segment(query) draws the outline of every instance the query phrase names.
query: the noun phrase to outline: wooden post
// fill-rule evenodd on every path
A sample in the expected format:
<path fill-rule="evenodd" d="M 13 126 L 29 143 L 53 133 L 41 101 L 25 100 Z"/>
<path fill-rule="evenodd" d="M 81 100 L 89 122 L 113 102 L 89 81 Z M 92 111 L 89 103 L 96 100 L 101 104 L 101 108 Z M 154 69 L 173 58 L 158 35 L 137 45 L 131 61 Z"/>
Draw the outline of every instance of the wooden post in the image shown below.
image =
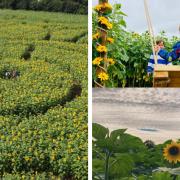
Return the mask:
<path fill-rule="evenodd" d="M 156 41 L 155 38 L 152 24 L 150 16 L 148 7 L 147 2 L 148 1 L 144 0 L 145 15 L 146 17 L 148 28 L 148 29 L 150 36 L 151 44 L 154 58 L 155 62 L 155 64 L 159 63 L 156 61 L 158 61 L 156 52 L 155 51 L 154 46 L 156 45 Z"/>
<path fill-rule="evenodd" d="M 107 42 L 107 31 L 104 29 L 100 28 L 98 29 L 101 36 L 101 37 L 102 42 L 101 45 L 106 46 Z M 108 64 L 106 60 L 107 60 L 107 53 L 104 53 L 103 55 L 104 61 L 105 59 L 104 64 L 104 69 L 107 70 Z"/>
<path fill-rule="evenodd" d="M 101 37 L 102 42 L 101 43 L 102 46 L 106 46 L 107 42 L 107 31 L 104 29 L 100 28 L 98 29 Z M 104 62 L 104 70 L 107 71 L 108 64 L 107 61 L 107 53 L 105 53 L 103 54 Z M 108 3 L 108 0 L 99 0 L 99 4 L 102 3 L 106 3 L 104 2 Z M 99 13 L 99 16 L 101 16 L 101 13 Z M 103 86 L 105 86 L 104 84 Z"/>

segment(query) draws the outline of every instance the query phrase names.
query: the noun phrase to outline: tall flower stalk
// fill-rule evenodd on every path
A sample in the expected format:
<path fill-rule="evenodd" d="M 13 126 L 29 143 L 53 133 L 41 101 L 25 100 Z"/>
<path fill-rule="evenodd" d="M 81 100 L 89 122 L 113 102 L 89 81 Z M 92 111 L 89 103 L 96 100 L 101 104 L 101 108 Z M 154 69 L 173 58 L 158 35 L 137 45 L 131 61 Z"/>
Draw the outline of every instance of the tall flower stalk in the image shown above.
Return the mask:
<path fill-rule="evenodd" d="M 114 65 L 115 63 L 113 59 L 111 58 L 108 59 L 108 52 L 107 43 L 113 43 L 114 41 L 114 39 L 110 37 L 108 39 L 108 30 L 112 29 L 113 26 L 109 19 L 109 15 L 110 15 L 112 11 L 112 7 L 108 2 L 108 0 L 99 0 L 99 3 L 94 9 L 97 13 L 98 14 L 97 19 L 97 23 L 98 25 L 96 34 L 93 35 L 93 41 L 97 42 L 96 43 L 96 57 L 97 58 L 93 59 L 93 64 L 95 67 L 96 80 L 94 80 L 96 87 L 104 87 L 106 86 L 106 82 L 109 80 L 109 76 L 107 70 L 109 65 Z"/>

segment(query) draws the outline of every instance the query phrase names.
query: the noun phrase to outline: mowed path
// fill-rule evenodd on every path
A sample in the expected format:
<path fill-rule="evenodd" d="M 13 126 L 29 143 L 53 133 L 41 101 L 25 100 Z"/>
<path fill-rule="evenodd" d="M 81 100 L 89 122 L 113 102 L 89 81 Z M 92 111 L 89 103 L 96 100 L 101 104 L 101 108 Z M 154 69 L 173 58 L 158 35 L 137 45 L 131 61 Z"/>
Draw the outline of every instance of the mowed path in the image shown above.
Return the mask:
<path fill-rule="evenodd" d="M 150 139 L 157 143 L 161 143 L 169 139 L 176 139 L 180 138 L 180 89 L 165 89 L 141 88 L 136 88 L 128 89 L 93 89 L 93 121 L 101 124 L 109 128 L 112 130 L 120 128 L 128 128 L 127 132 L 139 137 L 145 140 Z"/>

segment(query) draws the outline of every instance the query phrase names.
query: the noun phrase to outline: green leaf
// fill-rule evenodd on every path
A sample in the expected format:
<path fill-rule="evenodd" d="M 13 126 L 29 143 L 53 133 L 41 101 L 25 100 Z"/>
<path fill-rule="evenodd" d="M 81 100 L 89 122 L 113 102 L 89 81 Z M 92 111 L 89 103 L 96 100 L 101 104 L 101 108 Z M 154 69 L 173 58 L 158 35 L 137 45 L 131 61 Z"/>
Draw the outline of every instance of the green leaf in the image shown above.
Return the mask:
<path fill-rule="evenodd" d="M 127 16 L 127 14 L 123 13 L 125 12 L 119 11 L 117 14 L 125 16 Z"/>
<path fill-rule="evenodd" d="M 142 140 L 139 138 L 129 134 L 123 134 L 120 139 L 119 141 L 120 141 L 122 145 L 121 146 L 119 150 L 124 152 L 133 151 L 133 152 L 144 151 L 146 148 Z"/>
<path fill-rule="evenodd" d="M 128 129 L 117 129 L 119 130 L 115 130 L 111 132 L 110 137 L 112 141 L 113 141 L 117 140 L 118 136 L 120 138 L 121 135 L 125 133 L 124 132 Z"/>
<path fill-rule="evenodd" d="M 111 158 L 110 174 L 110 175 L 112 179 L 115 177 L 124 177 L 129 176 L 129 173 L 130 175 L 132 170 L 134 166 L 134 164 L 133 159 L 127 154 L 120 154 L 120 155 L 114 158 Z"/>
<path fill-rule="evenodd" d="M 105 139 L 105 137 L 107 137 L 109 133 L 109 132 L 108 128 L 106 128 L 103 126 L 99 124 L 95 123 L 93 123 L 92 128 L 92 135 L 95 139 L 100 140 L 101 139 Z"/>
<path fill-rule="evenodd" d="M 122 26 L 126 27 L 126 23 L 122 18 L 119 22 Z"/>
<path fill-rule="evenodd" d="M 151 180 L 153 179 L 145 175 L 141 175 L 139 176 L 138 176 L 137 180 Z"/>
<path fill-rule="evenodd" d="M 169 173 L 167 172 L 155 172 L 157 173 L 153 173 L 152 179 L 155 180 L 173 180 L 173 179 Z"/>
<path fill-rule="evenodd" d="M 132 177 L 122 177 L 124 178 L 120 178 L 120 180 L 134 180 L 136 178 Z"/>
<path fill-rule="evenodd" d="M 105 164 L 104 165 L 105 162 L 99 159 L 93 159 L 92 162 L 92 166 L 94 171 L 98 174 L 99 174 L 104 172 L 104 168 Z"/>
<path fill-rule="evenodd" d="M 107 152 L 110 153 L 117 151 L 118 151 L 119 147 L 120 144 L 117 144 L 117 141 L 114 141 L 108 137 L 109 138 L 103 139 L 98 140 L 95 142 L 97 146 L 103 150 L 103 151 L 107 153 Z"/>

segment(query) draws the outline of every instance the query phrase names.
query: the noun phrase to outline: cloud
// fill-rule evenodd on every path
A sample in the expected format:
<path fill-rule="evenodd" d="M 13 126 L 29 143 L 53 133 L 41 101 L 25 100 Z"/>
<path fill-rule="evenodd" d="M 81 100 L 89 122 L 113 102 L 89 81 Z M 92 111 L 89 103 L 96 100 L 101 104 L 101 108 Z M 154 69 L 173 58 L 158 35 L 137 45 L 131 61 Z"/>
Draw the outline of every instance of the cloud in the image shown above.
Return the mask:
<path fill-rule="evenodd" d="M 180 9 L 179 11 L 180 4 L 180 0 L 172 0 L 174 1 L 166 0 L 147 0 L 150 14 L 153 26 L 155 33 L 156 34 L 163 30 L 165 30 L 166 31 L 168 35 L 172 36 L 174 35 L 179 36 L 178 27 L 180 24 L 180 19 L 179 21 L 180 13 Z M 127 23 L 127 29 L 133 31 L 139 32 L 143 32 L 148 29 L 146 20 L 145 15 L 143 0 L 110 0 L 109 2 L 113 4 L 116 3 L 121 3 L 122 5 L 122 9 L 128 16 L 129 17 L 125 17 L 125 19 Z M 93 0 L 93 6 L 94 6 L 99 3 L 98 2 L 97 0 Z"/>

